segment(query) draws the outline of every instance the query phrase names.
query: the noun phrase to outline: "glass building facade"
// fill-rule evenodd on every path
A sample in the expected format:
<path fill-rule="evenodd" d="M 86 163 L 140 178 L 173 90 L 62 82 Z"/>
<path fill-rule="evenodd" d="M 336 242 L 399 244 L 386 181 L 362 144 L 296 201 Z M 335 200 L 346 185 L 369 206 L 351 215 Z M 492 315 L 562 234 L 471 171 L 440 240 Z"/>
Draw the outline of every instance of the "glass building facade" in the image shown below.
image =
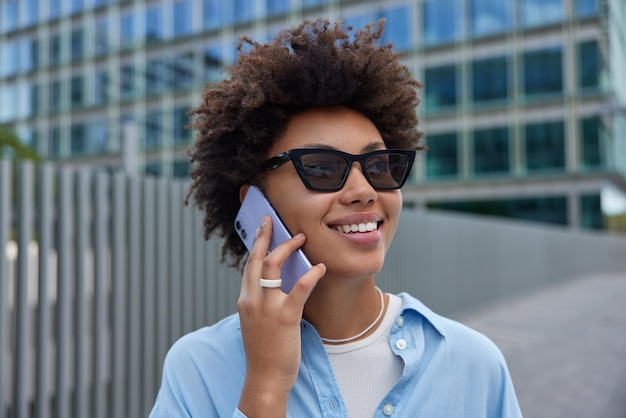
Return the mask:
<path fill-rule="evenodd" d="M 384 41 L 393 43 L 413 73 L 424 85 L 418 112 L 429 150 L 421 156 L 404 194 L 407 206 L 441 208 L 528 219 L 587 228 L 603 228 L 601 190 L 607 182 L 624 193 L 626 166 L 626 83 L 618 75 L 626 73 L 626 51 L 620 45 L 626 37 L 626 5 L 613 0 L 298 0 L 2 0 L 0 6 L 0 124 L 11 127 L 43 157 L 64 164 L 91 164 L 121 169 L 126 141 L 135 141 L 141 173 L 164 176 L 186 176 L 189 171 L 184 152 L 192 140 L 186 112 L 199 102 L 203 83 L 222 80 L 225 68 L 235 61 L 238 38 L 245 34 L 262 41 L 303 18 L 325 17 L 358 27 L 384 17 L 387 21 Z"/>

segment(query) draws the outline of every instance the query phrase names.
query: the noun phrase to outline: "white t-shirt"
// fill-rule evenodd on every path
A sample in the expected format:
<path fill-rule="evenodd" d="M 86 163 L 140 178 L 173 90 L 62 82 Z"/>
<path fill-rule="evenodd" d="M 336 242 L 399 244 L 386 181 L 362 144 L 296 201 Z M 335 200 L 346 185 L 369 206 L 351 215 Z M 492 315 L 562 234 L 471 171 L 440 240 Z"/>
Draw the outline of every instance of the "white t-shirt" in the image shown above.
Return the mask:
<path fill-rule="evenodd" d="M 337 345 L 324 344 L 345 404 L 349 417 L 369 417 L 373 416 L 380 402 L 402 375 L 404 365 L 402 359 L 394 354 L 389 344 L 390 332 L 394 321 L 401 308 L 402 303 L 400 297 L 389 294 L 389 303 L 381 324 L 373 333 L 364 339 L 355 342 Z"/>

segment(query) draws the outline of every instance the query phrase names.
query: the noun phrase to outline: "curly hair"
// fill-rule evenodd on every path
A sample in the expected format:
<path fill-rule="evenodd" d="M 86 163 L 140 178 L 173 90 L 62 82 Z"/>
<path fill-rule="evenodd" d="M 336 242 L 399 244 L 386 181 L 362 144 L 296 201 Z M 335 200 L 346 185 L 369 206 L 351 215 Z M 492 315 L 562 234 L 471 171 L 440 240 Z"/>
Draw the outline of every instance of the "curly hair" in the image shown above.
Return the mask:
<path fill-rule="evenodd" d="M 240 265 L 247 250 L 232 227 L 240 205 L 239 196 L 240 185 L 252 182 L 258 175 L 257 169 L 275 140 L 283 133 L 292 117 L 309 109 L 341 105 L 363 113 L 376 126 L 388 148 L 421 149 L 421 133 L 417 128 L 416 108 L 419 102 L 417 90 L 422 86 L 399 61 L 399 55 L 392 51 L 392 44 L 378 46 L 383 31 L 384 19 L 352 34 L 352 27 L 344 29 L 340 21 L 332 25 L 327 19 L 305 21 L 295 28 L 280 32 L 275 39 L 265 44 L 258 43 L 247 37 L 242 37 L 238 45 L 239 58 L 230 71 L 230 77 L 216 84 L 207 84 L 200 105 L 190 111 L 193 128 L 197 130 L 194 144 L 190 150 L 192 182 L 186 201 L 191 198 L 204 213 L 204 235 L 206 240 L 215 233 L 224 240 L 221 255 L 222 262 L 230 255 L 232 266 Z"/>

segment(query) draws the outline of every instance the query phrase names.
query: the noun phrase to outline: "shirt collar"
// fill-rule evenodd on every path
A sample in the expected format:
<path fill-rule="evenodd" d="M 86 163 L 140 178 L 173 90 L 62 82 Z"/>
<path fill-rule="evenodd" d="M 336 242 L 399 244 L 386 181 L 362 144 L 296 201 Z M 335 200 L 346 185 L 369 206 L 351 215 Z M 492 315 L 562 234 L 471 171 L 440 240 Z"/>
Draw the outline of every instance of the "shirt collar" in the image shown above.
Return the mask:
<path fill-rule="evenodd" d="M 420 301 L 409 294 L 404 292 L 397 295 L 402 299 L 402 308 L 400 314 L 401 315 L 408 311 L 414 311 L 426 319 L 442 336 L 446 335 L 445 319 L 431 310 Z"/>

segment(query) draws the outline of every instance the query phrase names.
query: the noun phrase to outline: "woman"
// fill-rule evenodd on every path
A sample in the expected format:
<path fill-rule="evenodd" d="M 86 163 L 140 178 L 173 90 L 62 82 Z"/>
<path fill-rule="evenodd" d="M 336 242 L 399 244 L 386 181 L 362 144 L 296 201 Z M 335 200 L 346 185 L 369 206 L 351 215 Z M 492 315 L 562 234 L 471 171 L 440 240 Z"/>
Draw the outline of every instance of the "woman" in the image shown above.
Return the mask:
<path fill-rule="evenodd" d="M 521 416 L 506 364 L 500 352 L 487 338 L 455 322 L 436 315 L 412 296 L 385 294 L 374 285 L 397 226 L 402 204 L 400 188 L 408 176 L 416 150 L 422 149 L 416 115 L 418 84 L 388 46 L 376 46 L 383 29 L 383 22 L 354 34 L 320 19 L 281 33 L 265 46 L 244 38 L 251 50 L 241 54 L 228 79 L 206 88 L 202 104 L 193 111 L 198 134 L 191 155 L 194 165 L 190 195 L 205 212 L 205 235 L 217 233 L 224 238 L 223 257 L 230 257 L 234 265 L 241 264 L 247 251 L 231 225 L 250 184 L 260 187 L 295 237 L 268 253 L 272 222 L 265 216 L 244 267 L 237 314 L 181 338 L 169 351 L 164 367 L 163 381 L 151 416 L 157 417 L 247 416 L 252 417 L 363 417 L 367 416 L 480 417 L 514 417 Z M 301 247 L 313 265 L 287 295 L 276 285 L 284 259 Z M 402 154 L 397 169 L 382 179 L 381 167 L 396 154 Z"/>

